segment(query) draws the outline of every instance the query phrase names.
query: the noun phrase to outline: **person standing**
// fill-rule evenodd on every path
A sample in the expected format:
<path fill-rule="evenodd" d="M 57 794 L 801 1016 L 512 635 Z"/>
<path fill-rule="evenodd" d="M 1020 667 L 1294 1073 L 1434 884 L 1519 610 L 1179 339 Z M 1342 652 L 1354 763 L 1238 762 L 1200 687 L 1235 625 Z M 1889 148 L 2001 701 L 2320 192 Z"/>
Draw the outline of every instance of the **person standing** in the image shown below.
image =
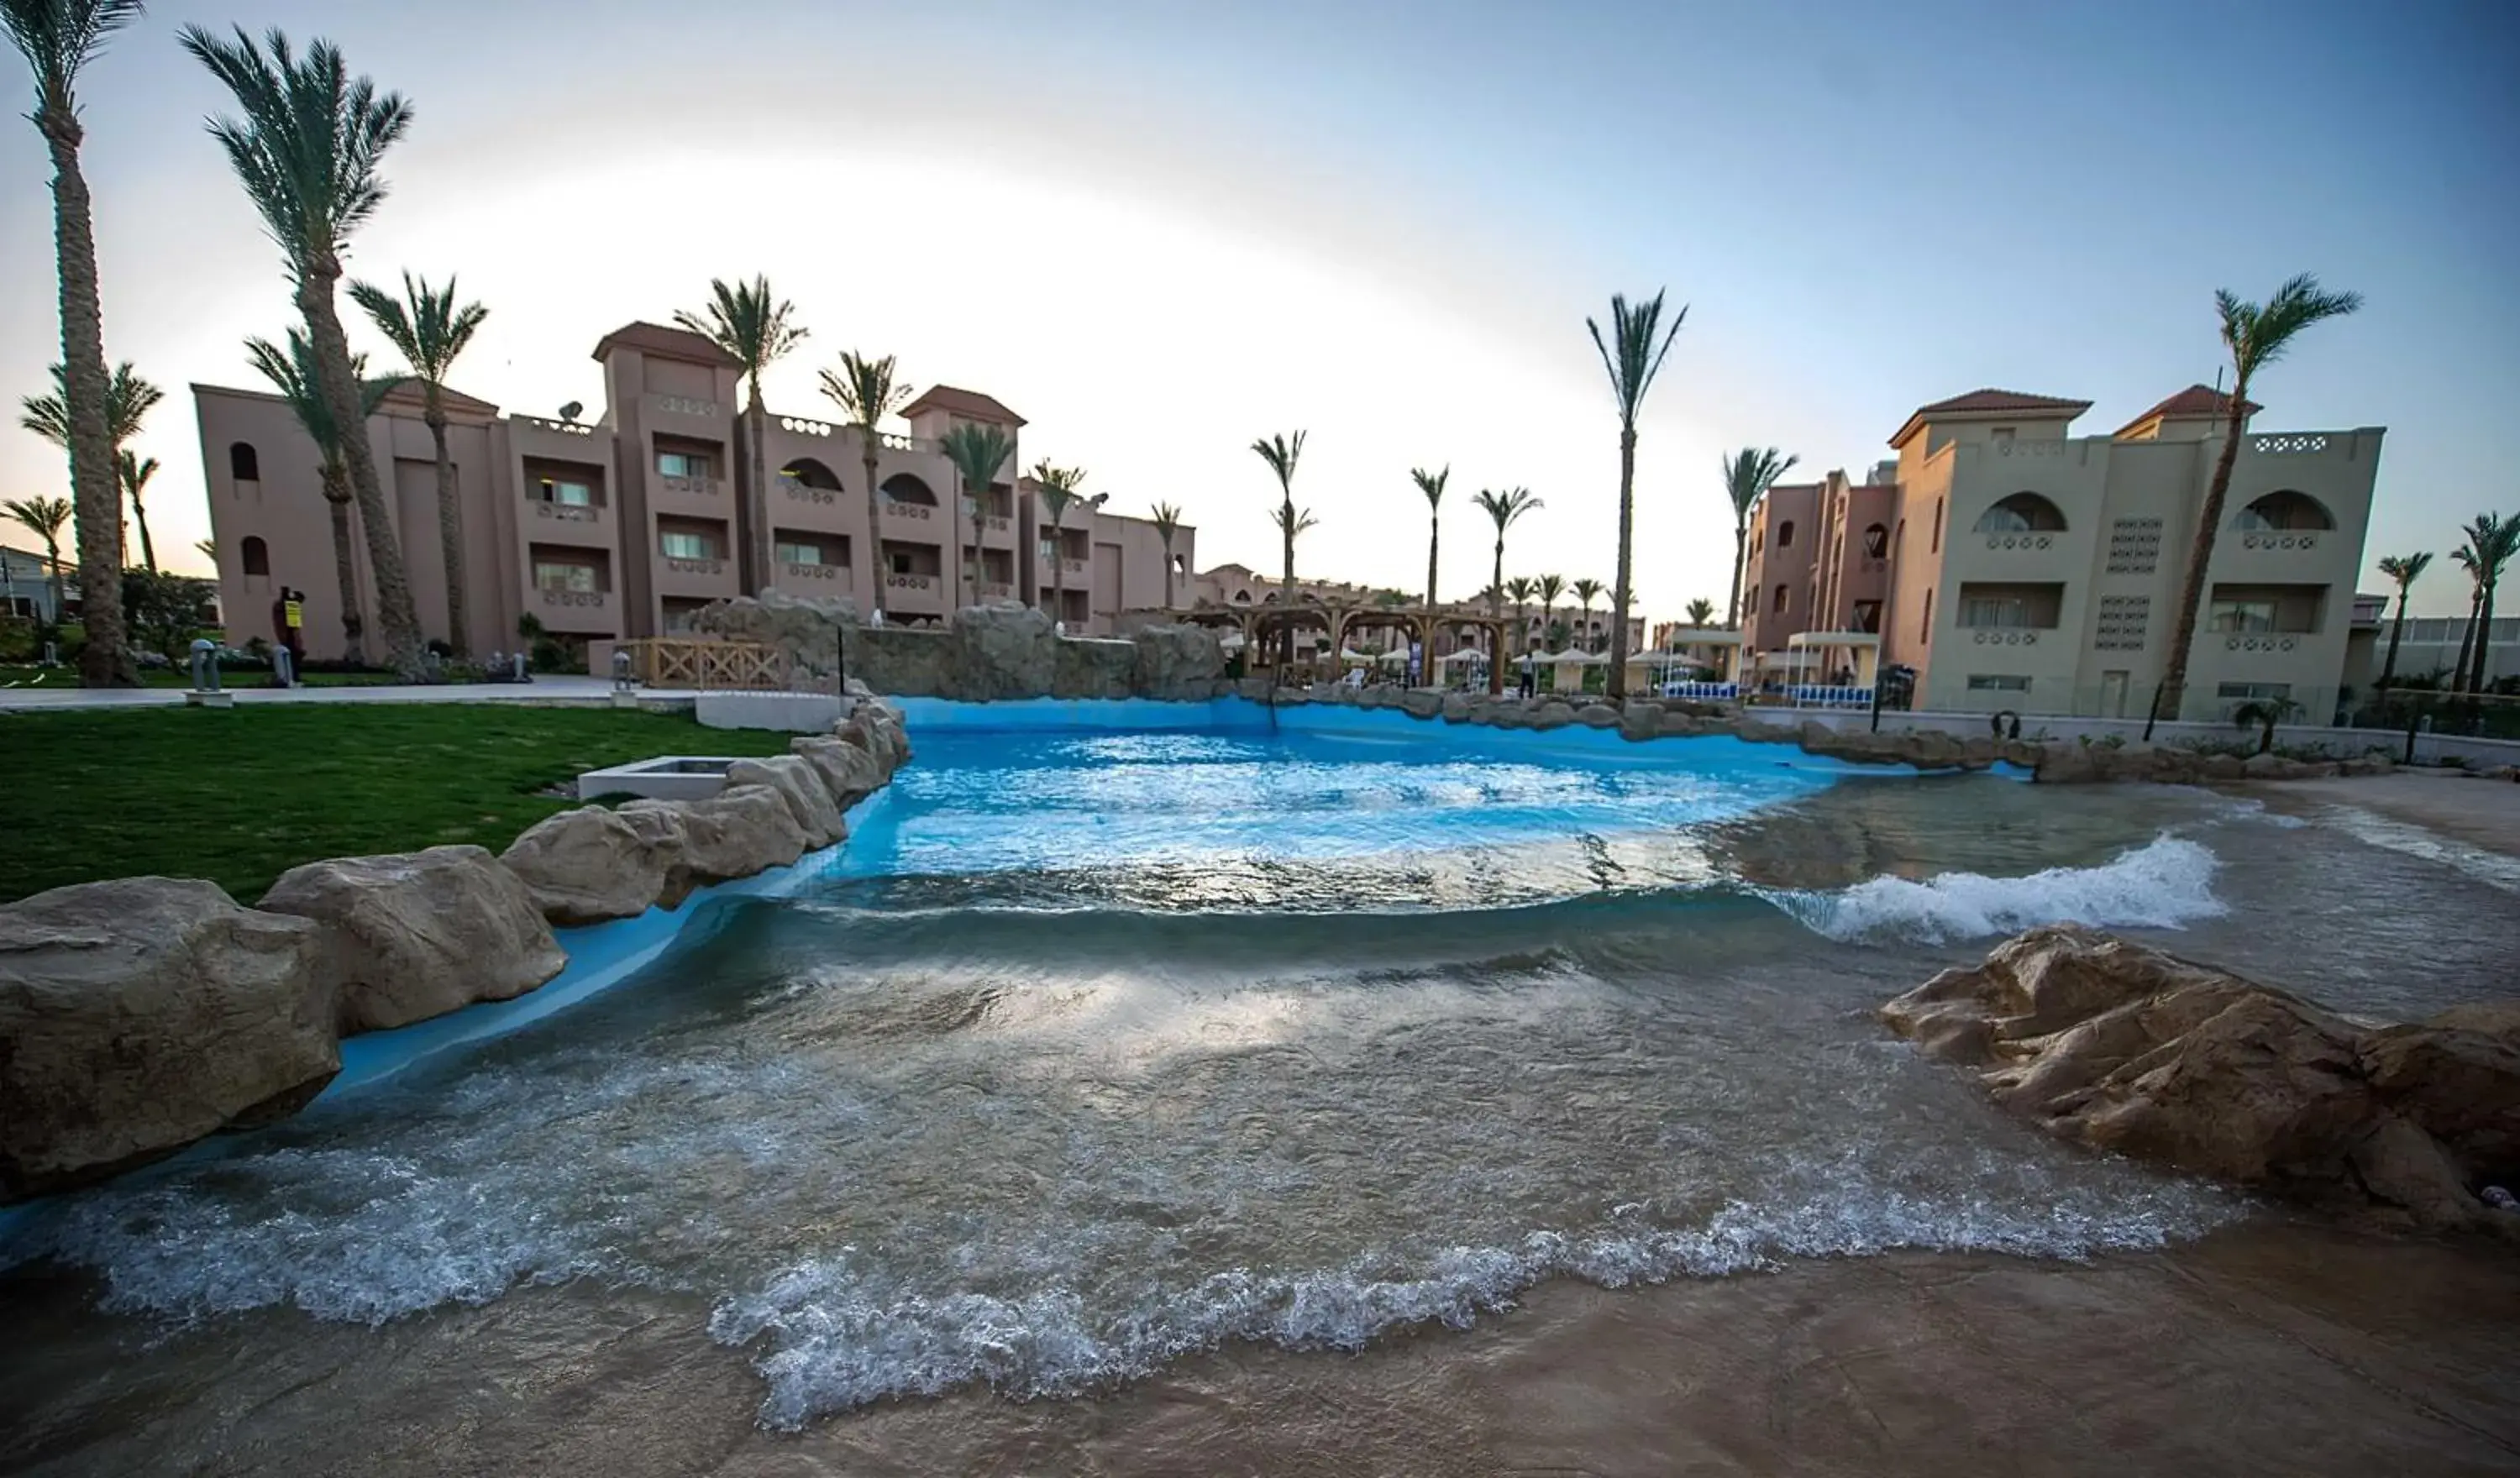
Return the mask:
<path fill-rule="evenodd" d="M 289 654 L 290 670 L 288 686 L 299 686 L 304 658 L 303 633 L 304 625 L 304 593 L 298 590 L 283 588 L 283 644 Z"/>

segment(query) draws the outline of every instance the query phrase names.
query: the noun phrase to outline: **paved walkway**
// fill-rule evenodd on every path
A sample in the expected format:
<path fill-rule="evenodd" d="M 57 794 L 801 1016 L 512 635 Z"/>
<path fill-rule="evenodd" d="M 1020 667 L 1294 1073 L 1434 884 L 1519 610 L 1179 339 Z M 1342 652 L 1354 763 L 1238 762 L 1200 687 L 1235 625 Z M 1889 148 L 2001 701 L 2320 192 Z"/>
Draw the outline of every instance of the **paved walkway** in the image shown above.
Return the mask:
<path fill-rule="evenodd" d="M 609 701 L 610 680 L 581 675 L 545 675 L 525 684 L 480 684 L 394 686 L 341 686 L 232 690 L 238 706 L 277 703 L 408 702 L 523 702 L 603 704 Z M 0 712 L 171 706 L 183 705 L 186 692 L 179 689 L 0 688 Z M 647 694 L 650 698 L 689 699 L 690 694 Z"/>

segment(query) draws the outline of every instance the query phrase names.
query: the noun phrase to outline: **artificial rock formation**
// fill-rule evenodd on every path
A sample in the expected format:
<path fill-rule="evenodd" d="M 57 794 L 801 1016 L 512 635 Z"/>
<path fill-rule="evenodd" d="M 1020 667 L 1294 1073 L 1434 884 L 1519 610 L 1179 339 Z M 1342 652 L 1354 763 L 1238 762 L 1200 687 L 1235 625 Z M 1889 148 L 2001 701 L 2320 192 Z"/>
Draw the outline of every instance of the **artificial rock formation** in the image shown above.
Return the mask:
<path fill-rule="evenodd" d="M 85 1184 L 165 1155 L 214 1131 L 268 1122 L 292 1112 L 322 1090 L 339 1069 L 333 1002 L 320 974 L 320 928 L 306 919 L 242 909 L 206 880 L 138 877 L 57 888 L 0 908 L 0 1203 Z"/>
<path fill-rule="evenodd" d="M 2520 1002 L 2459 1008 L 2420 1024 L 2367 1030 L 2286 993 L 2092 929 L 2061 925 L 2033 929 L 1997 947 L 1980 966 L 1946 971 L 1881 1008 L 1884 1021 L 1934 1056 L 1974 1069 L 1998 1104 L 2063 1139 L 2251 1187 L 2430 1229 L 2480 1229 L 2520 1237 L 2520 1214 L 2493 1208 L 2479 1197 L 2486 1185 L 2510 1185 L 2520 1171 Z"/>
<path fill-rule="evenodd" d="M 862 626 L 848 601 L 800 599 L 770 590 L 759 597 L 715 602 L 696 616 L 696 627 L 708 634 L 775 645 L 807 681 L 828 682 L 845 646 L 847 671 L 876 691 L 891 694 L 983 701 L 1045 697 L 1145 697 L 1202 701 L 1224 692 L 1225 656 L 1213 633 L 1195 626 L 1151 625 L 1126 640 L 1059 637 L 1049 614 L 1012 601 L 964 607 L 944 627 Z"/>
<path fill-rule="evenodd" d="M 563 969 L 566 961 L 525 883 L 479 846 L 439 846 L 417 853 L 335 859 L 300 866 L 283 874 L 256 906 L 263 912 L 303 918 L 320 925 L 320 969 L 335 1003 L 340 1036 L 404 1025 L 479 1002 L 511 999 L 543 984 Z"/>
<path fill-rule="evenodd" d="M 557 813 L 523 831 L 501 855 L 500 861 L 523 881 L 539 911 L 554 925 L 574 926 L 635 917 L 668 896 L 668 883 L 682 873 L 685 837 L 677 803 L 634 803 L 617 812 L 596 805 Z"/>

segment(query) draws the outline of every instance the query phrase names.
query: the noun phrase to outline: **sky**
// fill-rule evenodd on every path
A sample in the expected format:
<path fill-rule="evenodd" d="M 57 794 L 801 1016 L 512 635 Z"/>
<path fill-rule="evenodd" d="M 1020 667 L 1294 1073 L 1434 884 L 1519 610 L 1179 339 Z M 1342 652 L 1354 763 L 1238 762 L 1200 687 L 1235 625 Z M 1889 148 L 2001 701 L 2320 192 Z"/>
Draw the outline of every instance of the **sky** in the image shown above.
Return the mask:
<path fill-rule="evenodd" d="M 1862 475 L 1914 406 L 1984 385 L 2093 400 L 2077 431 L 2100 435 L 2223 365 L 2213 291 L 2258 298 L 2297 271 L 2366 295 L 2361 315 L 2316 329 L 2255 386 L 2260 430 L 2388 426 L 2367 556 L 2447 548 L 2474 513 L 2520 508 L 2503 433 L 2520 399 L 2520 294 L 2507 268 L 2520 217 L 2520 6 L 2484 3 L 1876 3 L 1439 5 L 1316 0 L 876 5 L 818 0 L 375 3 L 371 0 L 158 0 L 82 79 L 109 350 L 171 391 L 137 444 L 163 463 L 149 508 L 160 559 L 194 567 L 207 524 L 191 383 L 254 384 L 239 344 L 291 321 L 284 268 L 201 121 L 226 100 L 174 39 L 185 22 L 325 35 L 417 112 L 384 166 L 391 195 L 348 253 L 353 277 L 452 274 L 491 314 L 452 382 L 517 412 L 604 400 L 591 347 L 608 329 L 700 304 L 711 278 L 767 273 L 812 335 L 767 381 L 774 411 L 832 417 L 814 380 L 843 349 L 896 354 L 908 381 L 986 390 L 1025 416 L 1024 457 L 1080 466 L 1117 513 L 1177 501 L 1197 529 L 1198 560 L 1278 568 L 1274 478 L 1248 446 L 1273 431 L 1308 430 L 1295 496 L 1321 522 L 1298 546 L 1301 574 L 1419 589 L 1429 515 L 1409 471 L 1449 466 L 1440 593 L 1464 597 L 1487 583 L 1493 531 L 1467 495 L 1521 484 L 1546 502 L 1508 536 L 1507 574 L 1614 577 L 1619 426 L 1585 318 L 1660 290 L 1688 315 L 1639 428 L 1635 568 L 1642 613 L 1664 620 L 1696 596 L 1722 604 L 1733 546 L 1719 459 L 1751 444 Z M 0 393 L 14 409 L 59 354 L 46 157 L 13 98 L 0 156 Z M 0 498 L 67 493 L 64 460 L 11 419 L 0 432 Z M 2465 609 L 2447 559 L 2415 592 L 2418 613 Z M 392 359 L 344 302 L 356 344 Z"/>

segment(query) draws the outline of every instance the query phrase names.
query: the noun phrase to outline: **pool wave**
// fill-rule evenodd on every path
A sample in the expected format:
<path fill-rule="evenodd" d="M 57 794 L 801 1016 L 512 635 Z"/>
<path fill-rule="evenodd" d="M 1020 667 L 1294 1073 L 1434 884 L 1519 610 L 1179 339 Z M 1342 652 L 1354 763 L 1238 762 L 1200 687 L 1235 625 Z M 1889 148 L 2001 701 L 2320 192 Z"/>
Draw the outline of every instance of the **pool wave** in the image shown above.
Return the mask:
<path fill-rule="evenodd" d="M 1923 880 L 1885 875 L 1834 892 L 1776 891 L 1766 896 L 1815 933 L 1841 943 L 1890 937 L 1933 944 L 2002 935 L 2046 923 L 2067 922 L 2108 927 L 2178 927 L 2227 912 L 2211 891 L 2219 861 L 2208 847 L 2192 839 L 2166 833 L 2098 867 L 2048 869 L 2022 876 L 1999 877 L 1965 872 L 1946 873 Z"/>

